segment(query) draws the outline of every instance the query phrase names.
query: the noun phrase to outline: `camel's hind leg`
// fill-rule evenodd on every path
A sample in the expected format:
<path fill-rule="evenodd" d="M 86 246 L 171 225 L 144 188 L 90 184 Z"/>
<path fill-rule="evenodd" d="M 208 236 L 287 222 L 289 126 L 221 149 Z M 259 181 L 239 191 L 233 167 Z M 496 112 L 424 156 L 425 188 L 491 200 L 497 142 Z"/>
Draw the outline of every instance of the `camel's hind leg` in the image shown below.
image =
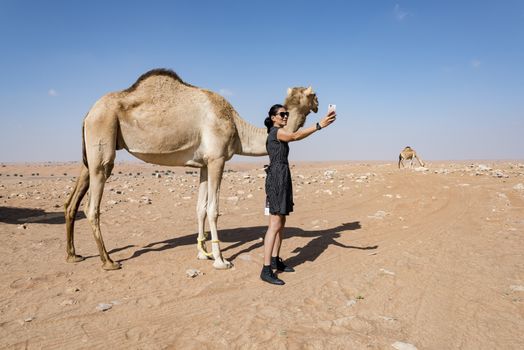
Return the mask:
<path fill-rule="evenodd" d="M 208 253 L 205 242 L 207 238 L 205 232 L 205 223 L 207 207 L 208 197 L 208 172 L 207 167 L 202 167 L 200 171 L 200 180 L 197 207 L 198 230 L 197 245 L 198 253 L 197 258 L 203 260 L 209 259 L 212 257 L 212 253 Z"/>
<path fill-rule="evenodd" d="M 113 168 L 116 155 L 116 141 L 117 129 L 116 118 L 112 119 L 108 119 L 94 113 L 90 113 L 85 121 L 85 129 L 86 151 L 89 173 L 89 201 L 86 215 L 91 225 L 94 237 L 98 247 L 100 257 L 103 263 L 102 268 L 106 270 L 114 270 L 120 268 L 120 264 L 113 261 L 109 256 L 104 244 L 100 228 L 100 205 L 106 180 L 110 175 Z"/>
<path fill-rule="evenodd" d="M 214 261 L 215 259 L 213 266 L 218 269 L 229 269 L 232 265 L 230 262 L 222 258 L 219 243 L 217 228 L 219 192 L 225 160 L 221 158 L 208 162 L 208 198 L 207 215 L 212 237 L 212 250 Z"/>
<path fill-rule="evenodd" d="M 102 260 L 103 264 L 102 268 L 106 270 L 120 269 L 120 264 L 113 261 L 109 256 L 105 247 L 100 228 L 100 207 L 104 186 L 113 166 L 108 164 L 100 168 L 92 170 L 90 164 L 90 185 L 89 206 L 87 214 L 87 217 L 91 225 L 94 237 L 97 244 L 101 260 Z"/>
<path fill-rule="evenodd" d="M 81 173 L 77 180 L 75 187 L 73 191 L 64 205 L 67 236 L 67 255 L 66 262 L 79 262 L 85 259 L 81 256 L 76 254 L 74 244 L 74 229 L 75 219 L 79 206 L 89 187 L 89 175 L 88 168 L 84 165 L 82 165 Z"/>

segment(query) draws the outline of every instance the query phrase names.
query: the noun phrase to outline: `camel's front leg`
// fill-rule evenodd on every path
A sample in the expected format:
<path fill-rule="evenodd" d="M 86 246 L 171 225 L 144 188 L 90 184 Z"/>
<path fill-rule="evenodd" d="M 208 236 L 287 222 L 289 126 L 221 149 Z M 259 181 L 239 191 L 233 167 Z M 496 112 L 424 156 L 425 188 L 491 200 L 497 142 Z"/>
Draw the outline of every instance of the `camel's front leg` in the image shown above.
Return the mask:
<path fill-rule="evenodd" d="M 198 253 L 197 258 L 201 260 L 211 259 L 213 253 L 208 253 L 205 242 L 207 238 L 205 232 L 205 221 L 207 208 L 208 194 L 208 174 L 207 167 L 203 167 L 200 171 L 200 180 L 197 207 L 198 230 L 197 245 Z"/>
<path fill-rule="evenodd" d="M 219 209 L 218 209 L 220 185 L 222 177 L 225 160 L 222 158 L 208 162 L 208 198 L 207 215 L 212 237 L 212 250 L 214 261 L 215 259 L 213 266 L 218 269 L 227 269 L 231 267 L 231 263 L 228 261 L 222 258 L 219 243 L 217 228 L 217 222 Z"/>

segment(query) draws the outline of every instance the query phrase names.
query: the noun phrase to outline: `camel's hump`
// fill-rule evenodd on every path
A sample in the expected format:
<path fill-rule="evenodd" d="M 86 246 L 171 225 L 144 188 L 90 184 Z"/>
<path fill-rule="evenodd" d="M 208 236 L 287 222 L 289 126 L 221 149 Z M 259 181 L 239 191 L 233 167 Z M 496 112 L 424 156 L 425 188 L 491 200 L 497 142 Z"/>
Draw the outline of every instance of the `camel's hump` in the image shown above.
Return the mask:
<path fill-rule="evenodd" d="M 178 74 L 172 70 L 163 68 L 156 68 L 158 69 L 153 69 L 141 75 L 132 86 L 125 90 L 123 91 L 127 92 L 131 92 L 135 90 L 142 82 L 149 78 L 157 76 L 166 76 L 178 81 L 183 84 L 189 86 L 193 86 L 189 84 L 188 84 L 182 80 Z"/>

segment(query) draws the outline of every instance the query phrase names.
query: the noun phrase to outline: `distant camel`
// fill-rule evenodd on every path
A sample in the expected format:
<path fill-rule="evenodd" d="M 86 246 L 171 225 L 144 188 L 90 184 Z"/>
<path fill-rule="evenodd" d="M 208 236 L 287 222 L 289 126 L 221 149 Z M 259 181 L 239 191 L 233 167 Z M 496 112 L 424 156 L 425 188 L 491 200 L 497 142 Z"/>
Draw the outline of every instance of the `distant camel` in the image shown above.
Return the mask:
<path fill-rule="evenodd" d="M 92 228 L 104 269 L 111 270 L 120 268 L 120 264 L 109 257 L 100 231 L 100 205 L 105 183 L 111 174 L 117 150 L 124 149 L 136 157 L 148 163 L 170 166 L 186 166 L 200 168 L 200 181 L 197 207 L 198 229 L 198 259 L 214 258 L 214 268 L 225 269 L 232 265 L 221 256 L 217 228 L 219 192 L 225 162 L 235 155 L 260 156 L 267 154 L 265 145 L 267 136 L 267 128 L 258 128 L 245 122 L 223 97 L 213 92 L 187 84 L 172 70 L 156 69 L 143 74 L 129 89 L 108 94 L 99 99 L 87 114 L 83 122 L 83 165 L 74 189 L 65 205 L 65 213 L 67 236 L 67 262 L 78 262 L 84 259 L 74 251 L 74 229 L 75 217 L 80 203 L 86 192 L 90 189 L 85 211 Z M 288 88 L 285 104 L 290 114 L 286 129 L 293 132 L 304 125 L 306 117 L 311 111 L 318 112 L 318 100 L 311 87 L 305 88 Z M 204 229 L 207 216 L 212 238 L 212 253 L 207 252 L 205 244 L 206 237 Z"/>
<path fill-rule="evenodd" d="M 420 166 L 424 167 L 425 165 L 424 163 L 417 154 L 414 149 L 413 150 L 410 146 L 406 146 L 400 153 L 399 155 L 399 159 L 398 166 L 400 170 L 400 167 L 401 163 L 403 167 L 405 167 L 404 162 L 404 160 L 410 160 L 410 167 L 413 167 L 413 159 L 416 159 L 420 165 Z"/>

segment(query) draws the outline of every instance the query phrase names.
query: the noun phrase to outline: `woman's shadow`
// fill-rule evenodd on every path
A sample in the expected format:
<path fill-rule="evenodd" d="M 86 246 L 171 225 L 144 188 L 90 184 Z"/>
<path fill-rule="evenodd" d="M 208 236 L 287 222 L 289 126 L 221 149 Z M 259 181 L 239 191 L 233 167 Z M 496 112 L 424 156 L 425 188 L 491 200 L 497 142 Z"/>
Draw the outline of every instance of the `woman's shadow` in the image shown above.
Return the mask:
<path fill-rule="evenodd" d="M 367 250 L 379 248 L 377 245 L 364 247 L 348 245 L 339 242 L 334 238 L 339 238 L 344 231 L 353 231 L 361 228 L 360 222 L 356 221 L 357 222 L 345 223 L 332 228 L 319 230 L 305 230 L 295 227 L 289 227 L 284 229 L 283 240 L 295 236 L 313 238 L 305 246 L 294 249 L 292 253 L 299 253 L 291 258 L 286 259 L 286 263 L 292 267 L 300 265 L 307 261 L 315 261 L 328 247 L 332 245 L 344 248 Z M 260 226 L 247 229 L 251 232 L 256 232 L 256 237 L 252 240 L 257 240 L 257 242 L 246 248 L 232 255 L 229 259 L 233 260 L 240 255 L 246 253 L 263 246 L 263 242 L 260 238 L 264 236 L 267 226 Z M 238 229 L 224 230 L 224 242 L 229 236 L 246 235 L 242 228 Z M 248 242 L 248 240 L 244 239 L 223 249 L 222 252 L 235 248 Z"/>
<path fill-rule="evenodd" d="M 313 238 L 305 246 L 296 248 L 293 252 L 298 254 L 286 260 L 286 264 L 292 266 L 296 266 L 308 261 L 315 261 L 331 244 L 343 248 L 359 249 L 363 250 L 376 249 L 378 245 L 361 247 L 342 244 L 334 239 L 341 237 L 342 232 L 356 230 L 361 228 L 360 222 L 356 221 L 357 222 L 345 223 L 335 227 L 327 229 L 307 231 L 296 227 L 288 227 L 284 229 L 283 240 L 295 236 Z M 263 246 L 263 238 L 268 226 L 255 226 L 221 230 L 219 233 L 219 237 L 222 242 L 233 243 L 222 249 L 223 253 L 241 246 L 247 243 L 254 242 L 249 246 L 241 250 L 226 258 L 233 262 L 240 255 L 250 252 Z M 146 253 L 166 250 L 185 245 L 196 245 L 196 234 L 193 234 L 157 242 L 151 243 L 135 251 L 130 257 L 119 260 L 120 262 L 132 259 Z M 129 247 L 113 249 L 112 253 Z"/>

